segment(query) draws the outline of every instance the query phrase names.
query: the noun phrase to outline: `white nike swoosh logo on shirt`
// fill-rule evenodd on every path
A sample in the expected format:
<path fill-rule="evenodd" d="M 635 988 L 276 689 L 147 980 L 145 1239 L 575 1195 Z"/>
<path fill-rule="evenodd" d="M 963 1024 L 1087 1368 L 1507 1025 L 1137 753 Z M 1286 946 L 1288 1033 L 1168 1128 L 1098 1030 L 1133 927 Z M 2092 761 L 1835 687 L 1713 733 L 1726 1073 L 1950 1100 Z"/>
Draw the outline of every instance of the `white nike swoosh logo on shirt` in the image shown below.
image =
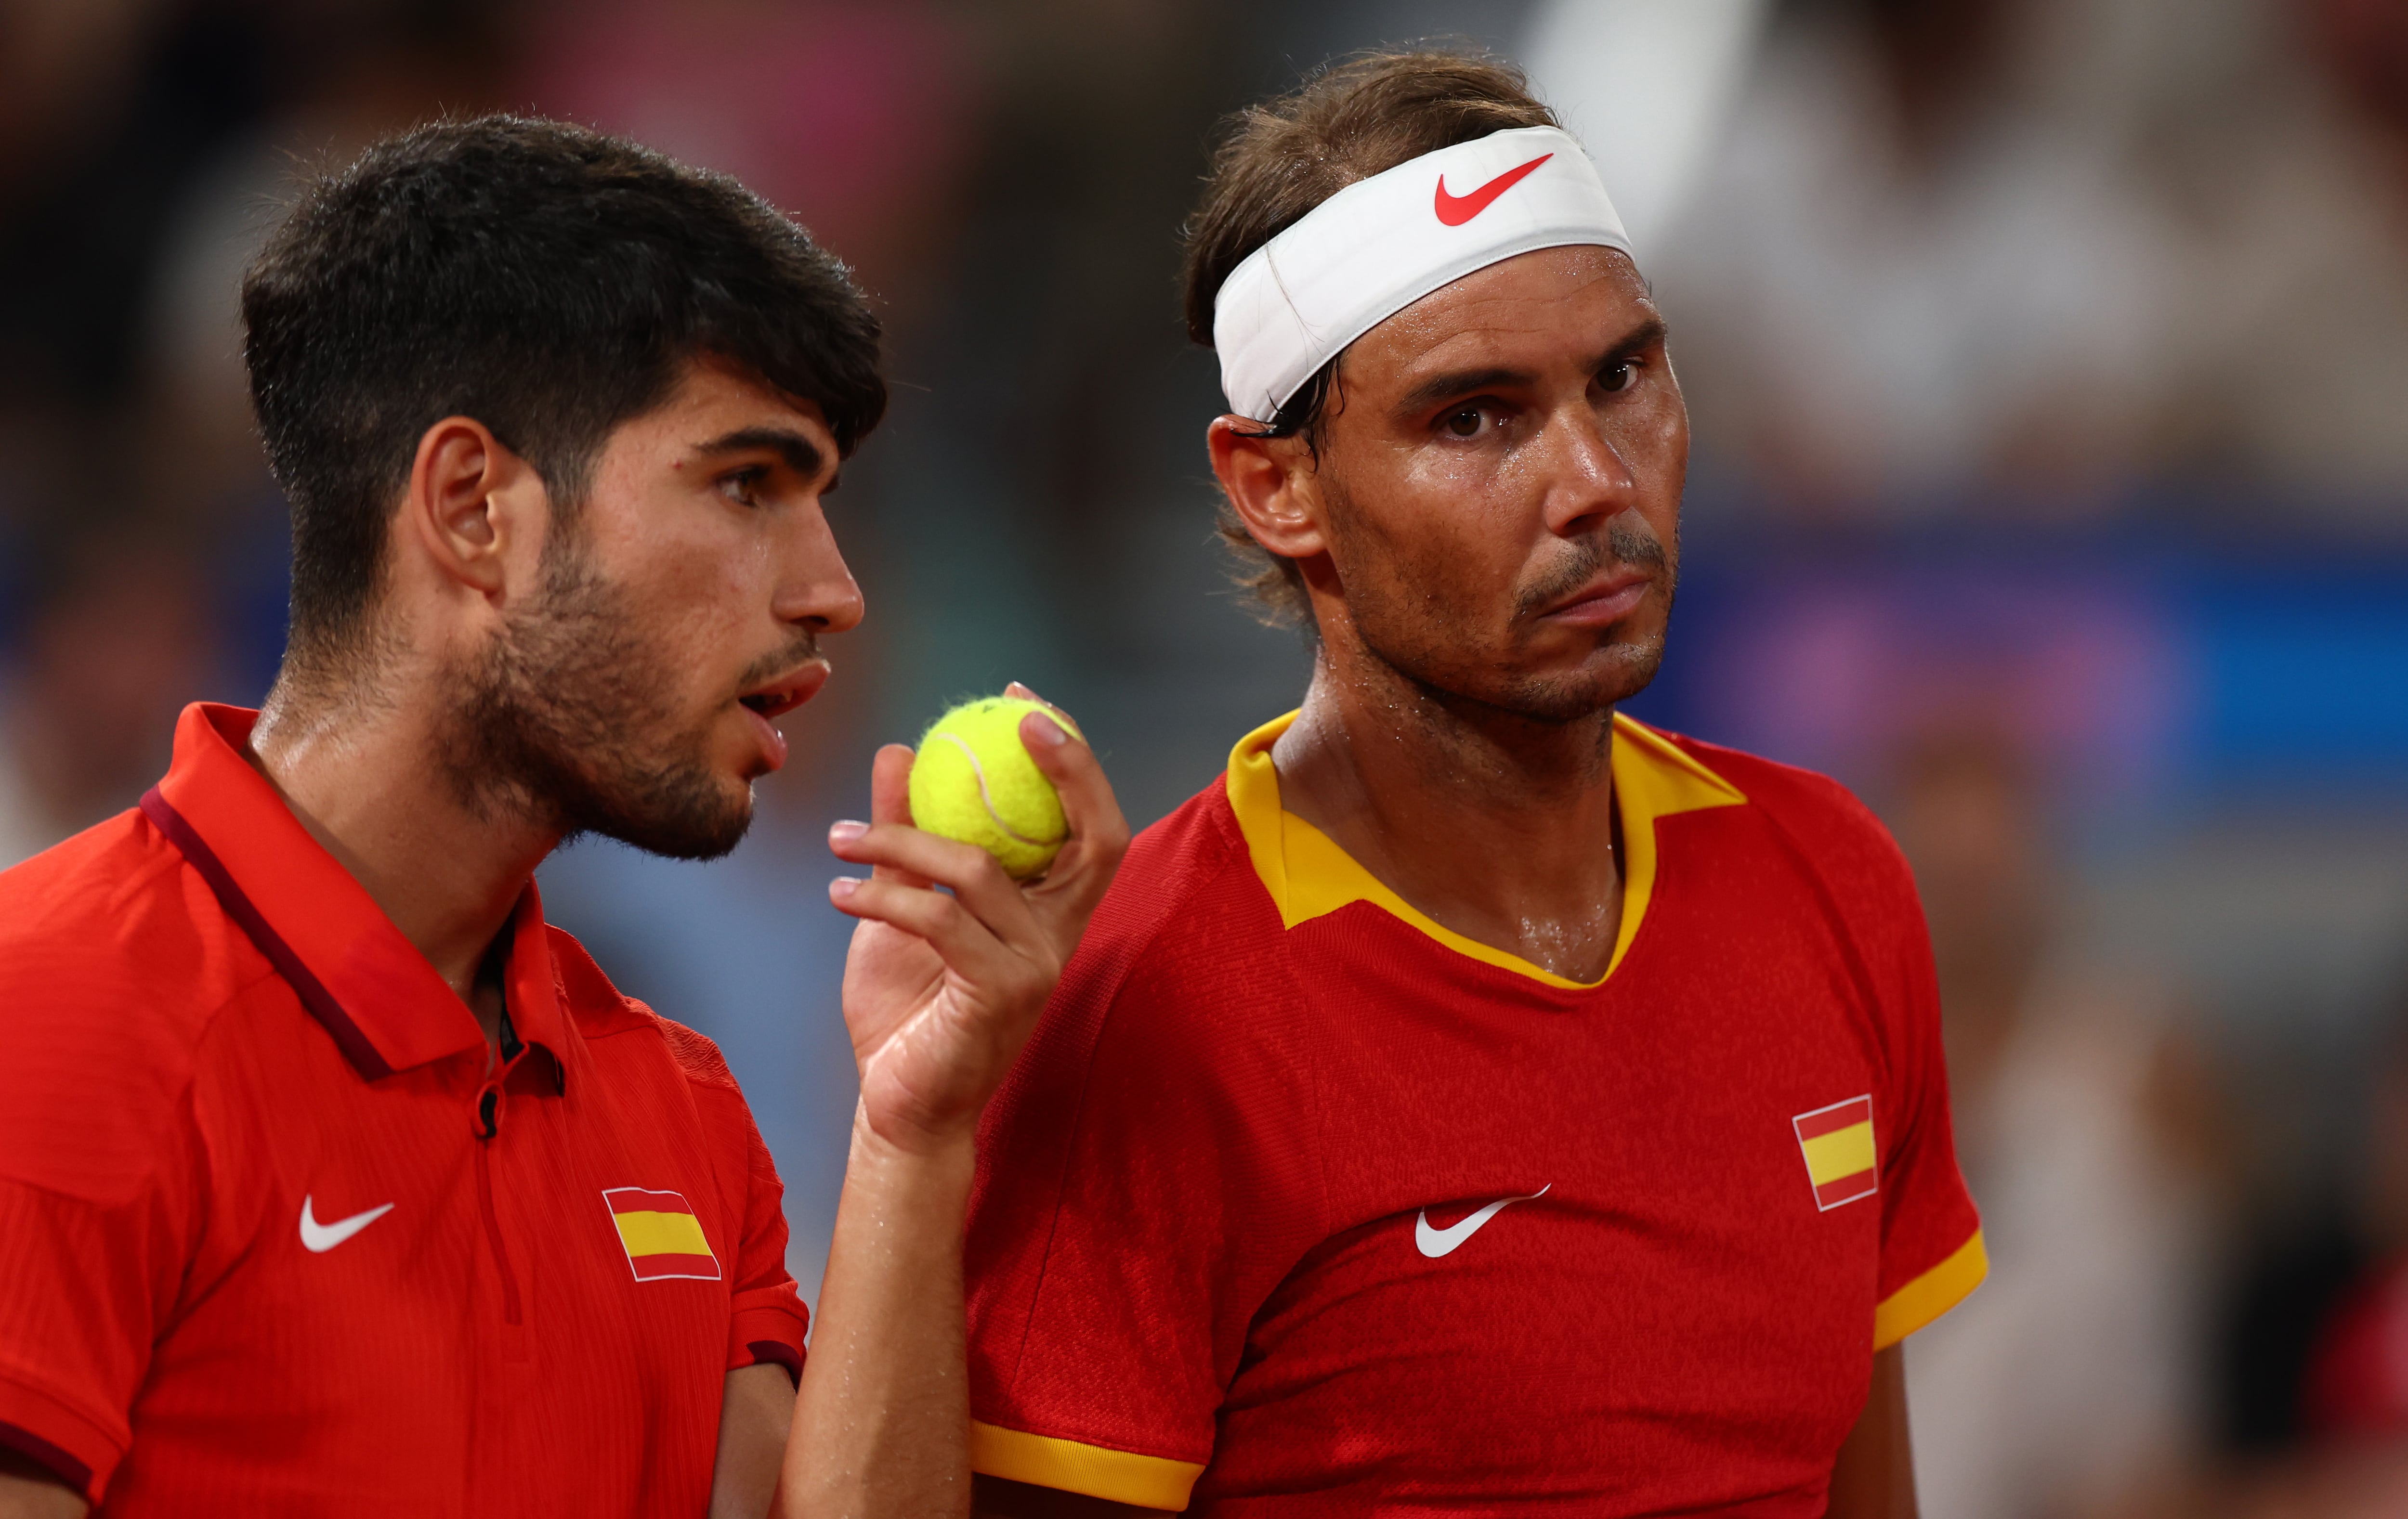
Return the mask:
<path fill-rule="evenodd" d="M 1552 1188 L 1549 1182 L 1539 1193 L 1503 1198 L 1490 1203 L 1469 1216 L 1444 1229 L 1434 1228 L 1427 1221 L 1426 1209 L 1417 1215 L 1415 1244 L 1421 1254 L 1433 1259 L 1442 1257 L 1460 1246 L 1501 1211 L 1512 1202 L 1536 1199 Z"/>
<path fill-rule="evenodd" d="M 321 1224 L 313 1216 L 312 1197 L 306 1196 L 299 1222 L 300 1239 L 306 1249 L 313 1253 L 323 1253 L 348 1240 L 392 1210 L 394 1204 L 391 1202 L 328 1224 Z"/>

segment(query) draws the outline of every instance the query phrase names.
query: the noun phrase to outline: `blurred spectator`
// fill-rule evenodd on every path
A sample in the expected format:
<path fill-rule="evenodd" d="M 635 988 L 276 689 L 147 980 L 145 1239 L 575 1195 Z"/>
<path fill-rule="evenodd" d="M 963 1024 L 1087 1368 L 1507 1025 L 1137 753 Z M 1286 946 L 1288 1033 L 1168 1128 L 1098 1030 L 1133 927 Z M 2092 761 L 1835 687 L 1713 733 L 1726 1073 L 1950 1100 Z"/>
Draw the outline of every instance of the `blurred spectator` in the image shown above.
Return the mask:
<path fill-rule="evenodd" d="M 2200 1455 L 2201 1316 L 2211 1257 L 2200 1094 L 2157 996 L 2073 965 L 2058 944 L 2060 885 L 2044 843 L 2048 824 L 2015 746 L 1994 731 L 1956 729 L 1929 738 L 1910 755 L 1891 815 L 1917 875 L 1937 956 L 1960 1159 L 1983 1214 L 1992 1274 L 1971 1299 L 1911 1342 L 1909 1381 L 1919 1488 L 1934 1519 L 2064 1519 L 2167 1512 L 2148 1500 L 2184 1488 Z"/>
<path fill-rule="evenodd" d="M 2314 1340 L 2300 1395 L 2308 1436 L 2329 1448 L 2391 1443 L 2408 1453 L 2408 1032 L 2396 1032 L 2377 1072 L 2369 1107 L 2360 1193 L 2352 1224 L 2367 1264 L 2331 1303 Z"/>
<path fill-rule="evenodd" d="M 2204 504 L 2270 486 L 2314 510 L 2396 515 L 2408 478 L 2408 24 L 2401 0 L 1789 0 L 1686 215 L 1654 268 L 1670 308 L 1704 448 L 1735 453 L 1775 499 L 1825 511 L 1956 512 L 2000 494 L 2082 512 L 2112 508 L 2143 479 L 2183 478 L 2206 486 Z"/>
<path fill-rule="evenodd" d="M 2097 122 L 2061 108 L 2067 57 L 2091 39 L 2053 27 L 2040 0 L 1795 0 L 1780 18 L 1690 211 L 1650 268 L 1663 291 L 1704 447 L 1740 452 L 1776 496 L 1825 509 L 1948 509 L 1967 487 L 1998 481 L 2095 492 L 2132 467 L 2142 404 L 2153 390 L 2170 235 L 2125 164 L 2101 147 Z"/>
<path fill-rule="evenodd" d="M 2185 6 L 2164 17 L 2197 58 L 2186 90 L 2170 93 L 2146 140 L 2151 186 L 2178 216 L 2183 249 L 2180 323 L 2163 340 L 2180 358 L 2178 382 L 2165 401 L 2164 451 L 2186 471 L 2227 490 L 2237 480 L 2274 486 L 2311 508 L 2396 528 L 2408 494 L 2408 5 L 2399 0 L 2217 0 L 2204 19 Z"/>
<path fill-rule="evenodd" d="M 1861 537 L 1784 535 L 1732 584 L 1684 583 L 1684 597 L 1718 613 L 1686 631 L 1673 680 L 1694 683 L 1696 709 L 1682 719 L 1721 738 L 1823 771 L 1870 793 L 1896 779 L 1895 765 L 1928 733 L 2006 724 L 2050 800 L 2053 823 L 2074 824 L 2143 810 L 2169 792 L 2197 686 L 2196 661 L 2154 584 L 2128 569 L 2090 560 L 2037 533 L 1978 552 L 1895 552 Z"/>
<path fill-rule="evenodd" d="M 893 0 L 872 7 L 792 0 L 692 0 L 671 7 L 642 0 L 570 4 L 552 2 L 530 7 L 531 36 L 514 105 L 625 134 L 682 160 L 727 172 L 797 220 L 860 270 L 867 288 L 883 298 L 926 279 L 930 234 L 946 231 L 954 185 L 981 100 L 963 21 L 926 0 Z"/>
<path fill-rule="evenodd" d="M 2408 1261 L 2394 1232 L 2390 1254 L 2344 1291 L 2328 1298 L 2330 1309 L 2313 1342 L 2303 1385 L 2280 1389 L 2298 1399 L 2307 1430 L 2298 1441 L 2237 1468 L 2231 1484 L 2233 1519 L 2395 1519 L 2408 1512 Z M 2379 1141 L 2397 1147 L 2408 1135 L 2401 1130 L 2401 1069 L 2386 1072 Z M 2377 1153 L 2377 1169 L 2391 1174 L 2380 1191 L 2397 1187 L 2402 1154 L 2395 1148 Z"/>
<path fill-rule="evenodd" d="M 0 405 L 31 403 L 90 414 L 117 407 L 130 390 L 143 327 L 143 299 L 175 201 L 194 168 L 259 115 L 274 92 L 279 36 L 272 6 L 236 0 L 13 0 L 0 11 Z"/>
<path fill-rule="evenodd" d="M 467 0 L 352 0 L 342 8 L 313 16 L 306 7 L 286 21 L 280 46 L 295 66 L 280 77 L 273 107 L 215 144 L 172 197 L 143 300 L 132 404 L 146 418 L 145 497 L 159 509 L 209 522 L 251 525 L 245 519 L 283 515 L 254 434 L 241 351 L 239 279 L 303 175 L 349 161 L 376 137 L 446 112 L 474 111 L 501 104 L 512 41 L 509 8 Z"/>
<path fill-rule="evenodd" d="M 2392 1258 L 2349 1294 L 2320 1337 L 2306 1390 L 2311 1419 L 2321 1434 L 2346 1439 L 2380 1438 L 2394 1440 L 2408 1438 L 2408 1263 Z"/>
<path fill-rule="evenodd" d="M 2398 1519 L 2408 1512 L 2408 1447 L 2372 1445 L 2330 1451 L 2237 1480 L 2217 1511 L 2235 1519 Z"/>
<path fill-rule="evenodd" d="M 36 173 L 36 166 L 71 148 L 77 139 L 105 127 L 122 104 L 122 92 L 145 35 L 167 7 L 163 0 L 14 0 L 0 10 L 0 185 L 10 185 Z"/>
<path fill-rule="evenodd" d="M 30 581 L 34 594 L 17 659 L 0 686 L 0 867 L 15 863 L 129 806 L 165 770 L 175 717 L 181 706 L 216 683 L 215 635 L 193 554 L 172 535 L 133 523 L 84 532 L 51 552 Z"/>

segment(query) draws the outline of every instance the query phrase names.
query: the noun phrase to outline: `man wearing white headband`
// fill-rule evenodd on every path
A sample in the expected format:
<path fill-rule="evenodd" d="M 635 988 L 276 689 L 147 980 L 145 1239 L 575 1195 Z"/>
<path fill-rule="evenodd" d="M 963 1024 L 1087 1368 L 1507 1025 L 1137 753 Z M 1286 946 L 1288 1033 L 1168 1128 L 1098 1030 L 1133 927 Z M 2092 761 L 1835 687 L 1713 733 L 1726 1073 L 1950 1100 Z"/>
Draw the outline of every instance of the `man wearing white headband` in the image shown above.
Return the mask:
<path fill-rule="evenodd" d="M 1188 322 L 1219 353 L 1229 409 L 1208 431 L 1230 536 L 1263 565 L 1255 587 L 1318 634 L 1304 707 L 1239 740 L 1225 778 L 1140 838 L 987 1122 L 968 1241 L 971 1454 L 984 1511 L 1051 1514 L 1128 1507 L 1254 1515 L 1380 1511 L 1912 1515 L 1900 1340 L 1970 1292 L 1985 1271 L 1978 1223 L 1953 1155 L 1933 969 L 1911 877 L 1879 824 L 1829 781 L 1641 725 L 1615 711 L 1656 673 L 1672 600 L 1688 425 L 1659 317 L 1593 165 L 1511 71 L 1478 60 L 1420 54 L 1361 60 L 1240 120 L 1189 230 Z"/>

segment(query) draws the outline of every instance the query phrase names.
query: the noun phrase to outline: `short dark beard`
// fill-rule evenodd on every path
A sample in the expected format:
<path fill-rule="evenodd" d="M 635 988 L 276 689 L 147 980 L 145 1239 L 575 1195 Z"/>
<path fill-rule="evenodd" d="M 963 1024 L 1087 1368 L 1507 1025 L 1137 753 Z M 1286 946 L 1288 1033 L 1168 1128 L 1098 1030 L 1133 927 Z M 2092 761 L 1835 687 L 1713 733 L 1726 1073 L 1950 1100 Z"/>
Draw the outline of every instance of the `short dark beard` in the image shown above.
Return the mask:
<path fill-rule="evenodd" d="M 456 697 L 440 748 L 440 765 L 455 795 L 479 817 L 509 816 L 557 831 L 565 841 L 590 831 L 674 859 L 723 857 L 743 838 L 752 816 L 750 788 L 734 795 L 707 761 L 710 720 L 681 733 L 670 695 L 681 684 L 670 663 L 645 637 L 623 590 L 603 577 L 573 543 L 546 553 L 544 584 L 537 604 L 514 615 L 479 658 L 451 672 Z M 810 656 L 808 649 L 763 662 L 761 679 L 791 669 Z"/>
<path fill-rule="evenodd" d="M 1405 546 L 1364 517 L 1336 472 L 1324 470 L 1323 489 L 1334 529 L 1384 558 L 1386 580 L 1347 585 L 1354 638 L 1364 651 L 1430 698 L 1472 701 L 1537 724 L 1558 725 L 1588 720 L 1643 691 L 1659 668 L 1664 646 L 1659 637 L 1617 646 L 1619 670 L 1606 681 L 1514 677 L 1469 653 L 1457 631 L 1447 625 L 1439 601 L 1412 588 L 1434 583 L 1447 572 L 1444 564 L 1422 564 L 1406 557 Z M 1677 561 L 1671 549 L 1644 528 L 1617 518 L 1603 531 L 1567 540 L 1570 552 L 1515 595 L 1516 623 L 1575 591 L 1609 564 L 1656 569 L 1670 599 L 1677 585 Z"/>

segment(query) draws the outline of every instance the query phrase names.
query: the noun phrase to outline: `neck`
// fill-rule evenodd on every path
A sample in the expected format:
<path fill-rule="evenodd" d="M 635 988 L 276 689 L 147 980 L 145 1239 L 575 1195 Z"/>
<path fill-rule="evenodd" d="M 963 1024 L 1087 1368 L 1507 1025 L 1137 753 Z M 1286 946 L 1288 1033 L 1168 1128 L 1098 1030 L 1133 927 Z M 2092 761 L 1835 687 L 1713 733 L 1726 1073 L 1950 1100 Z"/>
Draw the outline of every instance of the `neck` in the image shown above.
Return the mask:
<path fill-rule="evenodd" d="M 495 996 L 479 995 L 479 972 L 538 865 L 560 841 L 556 832 L 473 806 L 460 796 L 440 762 L 441 708 L 431 689 L 386 699 L 329 698 L 287 678 L 272 691 L 251 738 L 250 757 L 306 828 L 353 877 L 492 1031 L 497 1021 Z"/>
<path fill-rule="evenodd" d="M 1406 901 L 1455 931 L 1576 981 L 1595 981 L 1606 969 L 1620 924 L 1621 881 L 1611 774 L 1612 709 L 1566 723 L 1543 723 L 1426 689 L 1358 647 L 1336 653 L 1325 642 L 1303 709 L 1271 752 L 1284 808 L 1318 828 Z"/>

